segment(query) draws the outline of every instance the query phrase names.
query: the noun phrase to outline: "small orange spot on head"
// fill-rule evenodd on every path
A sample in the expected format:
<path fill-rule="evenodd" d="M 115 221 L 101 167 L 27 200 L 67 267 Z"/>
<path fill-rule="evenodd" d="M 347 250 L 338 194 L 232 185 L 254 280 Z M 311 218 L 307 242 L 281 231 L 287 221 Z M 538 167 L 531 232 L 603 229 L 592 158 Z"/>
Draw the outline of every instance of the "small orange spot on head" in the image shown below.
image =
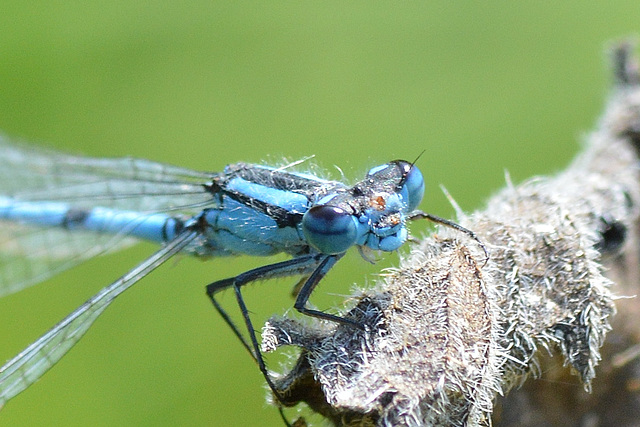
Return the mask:
<path fill-rule="evenodd" d="M 385 209 L 386 205 L 386 201 L 382 195 L 378 195 L 373 197 L 369 200 L 369 205 L 374 208 L 381 211 Z"/>
<path fill-rule="evenodd" d="M 401 222 L 401 218 L 399 214 L 394 214 L 389 216 L 389 220 L 390 224 L 394 226 L 400 224 Z"/>

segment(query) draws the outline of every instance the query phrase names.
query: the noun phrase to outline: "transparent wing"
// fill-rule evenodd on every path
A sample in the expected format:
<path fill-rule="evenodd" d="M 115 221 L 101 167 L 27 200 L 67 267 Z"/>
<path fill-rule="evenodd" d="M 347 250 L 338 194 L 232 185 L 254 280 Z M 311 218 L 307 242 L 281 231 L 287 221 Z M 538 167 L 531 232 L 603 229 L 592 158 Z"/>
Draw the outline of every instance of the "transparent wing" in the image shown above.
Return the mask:
<path fill-rule="evenodd" d="M 203 205 L 211 201 L 211 196 L 202 185 L 212 179 L 212 175 L 144 160 L 128 158 L 104 159 L 73 156 L 9 142 L 5 137 L 0 136 L 0 195 L 24 201 L 47 201 L 68 203 L 71 208 L 88 209 L 97 206 L 117 209 L 138 211 L 143 213 L 168 212 L 190 216 L 201 210 Z M 0 220 L 0 296 L 17 291 L 46 279 L 89 258 L 130 245 L 135 242 L 124 233 L 112 235 L 22 225 Z"/>
<path fill-rule="evenodd" d="M 137 240 L 119 235 L 104 235 L 88 232 L 70 232 L 66 230 L 51 228 L 40 228 L 28 227 L 0 220 L 0 297 L 19 291 L 31 285 L 41 282 L 58 273 L 74 266 L 83 261 L 110 251 L 118 250 L 135 243 Z"/>
<path fill-rule="evenodd" d="M 165 211 L 175 209 L 188 211 L 190 206 L 196 206 L 203 201 L 204 190 L 201 184 L 211 179 L 212 175 L 141 159 L 127 158 L 106 159 L 74 156 L 29 146 L 12 144 L 5 138 L 0 135 L 0 194 L 27 201 L 58 201 L 65 202 L 76 208 L 88 208 L 98 205 L 117 209 L 134 210 L 144 212 Z"/>
<path fill-rule="evenodd" d="M 180 251 L 197 237 L 199 233 L 188 231 L 179 236 L 115 282 L 98 293 L 11 360 L 0 369 L 0 409 L 10 399 L 31 385 L 63 357 L 84 334 L 96 319 L 116 297 L 171 257 Z"/>

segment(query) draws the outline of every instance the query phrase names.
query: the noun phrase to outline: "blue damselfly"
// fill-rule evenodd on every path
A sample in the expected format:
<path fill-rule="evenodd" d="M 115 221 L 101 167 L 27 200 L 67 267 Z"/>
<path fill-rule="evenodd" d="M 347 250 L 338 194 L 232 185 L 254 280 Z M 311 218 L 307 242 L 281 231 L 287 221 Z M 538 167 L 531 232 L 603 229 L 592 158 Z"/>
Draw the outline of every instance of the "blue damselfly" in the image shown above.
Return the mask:
<path fill-rule="evenodd" d="M 199 172 L 146 160 L 129 158 L 105 159 L 74 156 L 11 143 L 4 136 L 0 142 L 0 296 L 21 290 L 94 256 L 143 240 L 159 243 L 159 250 L 91 298 L 0 369 L 0 406 L 35 382 L 77 342 L 96 319 L 118 295 L 177 253 L 185 253 L 204 258 L 247 254 L 263 256 L 284 253 L 291 255 L 291 259 L 257 268 L 207 285 L 206 292 L 213 304 L 255 360 L 277 399 L 281 398 L 267 371 L 241 291 L 243 285 L 261 279 L 294 276 L 302 277 L 294 305 L 299 312 L 321 319 L 349 324 L 358 330 L 365 326 L 339 316 L 308 308 L 307 302 L 316 285 L 350 247 L 390 252 L 398 249 L 408 238 L 406 220 L 426 218 L 461 231 L 478 240 L 472 232 L 450 221 L 416 210 L 424 195 L 424 182 L 421 172 L 413 163 L 397 160 L 372 168 L 363 180 L 351 186 L 295 171 L 288 167 L 279 168 L 241 163 L 230 164 L 220 173 Z M 248 341 L 215 298 L 217 292 L 233 287 L 248 334 Z"/>

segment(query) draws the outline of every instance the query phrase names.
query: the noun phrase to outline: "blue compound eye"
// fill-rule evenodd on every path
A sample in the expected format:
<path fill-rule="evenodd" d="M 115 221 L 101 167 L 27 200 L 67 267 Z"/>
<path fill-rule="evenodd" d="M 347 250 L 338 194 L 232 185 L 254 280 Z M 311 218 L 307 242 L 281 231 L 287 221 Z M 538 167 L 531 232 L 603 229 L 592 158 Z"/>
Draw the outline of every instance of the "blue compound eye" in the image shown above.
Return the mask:
<path fill-rule="evenodd" d="M 425 185 L 422 174 L 416 166 L 408 162 L 401 160 L 397 160 L 395 163 L 403 170 L 403 178 L 400 184 L 402 193 L 406 193 L 407 211 L 413 211 L 418 207 L 424 195 Z"/>
<path fill-rule="evenodd" d="M 357 235 L 357 220 L 355 217 L 339 207 L 324 205 L 320 205 L 311 208 L 304 215 L 302 221 L 302 230 L 310 246 L 321 253 L 328 254 L 338 254 L 344 252 L 356 243 Z"/>

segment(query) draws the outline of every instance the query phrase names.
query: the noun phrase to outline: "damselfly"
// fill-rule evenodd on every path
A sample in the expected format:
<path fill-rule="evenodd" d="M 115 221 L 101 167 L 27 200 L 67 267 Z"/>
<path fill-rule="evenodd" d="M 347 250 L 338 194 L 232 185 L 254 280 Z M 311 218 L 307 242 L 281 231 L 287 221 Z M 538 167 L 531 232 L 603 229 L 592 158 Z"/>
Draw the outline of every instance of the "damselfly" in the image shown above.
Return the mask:
<path fill-rule="evenodd" d="M 241 291 L 242 286 L 255 280 L 298 275 L 301 279 L 294 307 L 300 312 L 318 318 L 362 328 L 357 322 L 307 307 L 307 301 L 318 283 L 350 247 L 393 252 L 407 240 L 406 220 L 425 218 L 457 229 L 478 240 L 472 232 L 452 222 L 416 210 L 423 197 L 424 185 L 422 174 L 413 163 L 397 160 L 372 168 L 363 180 L 352 186 L 283 168 L 238 163 L 229 165 L 220 173 L 205 173 L 133 158 L 104 159 L 73 156 L 14 144 L 0 137 L 0 296 L 20 290 L 97 255 L 143 240 L 155 242 L 161 246 L 159 250 L 91 298 L 41 337 L 0 368 L 0 406 L 32 384 L 66 354 L 115 298 L 161 264 L 180 252 L 200 257 L 214 257 L 246 254 L 264 256 L 285 252 L 293 257 L 289 260 L 266 265 L 208 285 L 205 290 L 214 306 L 254 358 L 277 398 L 282 399 L 267 371 Z M 217 291 L 233 287 L 248 334 L 248 341 L 215 298 Z"/>

